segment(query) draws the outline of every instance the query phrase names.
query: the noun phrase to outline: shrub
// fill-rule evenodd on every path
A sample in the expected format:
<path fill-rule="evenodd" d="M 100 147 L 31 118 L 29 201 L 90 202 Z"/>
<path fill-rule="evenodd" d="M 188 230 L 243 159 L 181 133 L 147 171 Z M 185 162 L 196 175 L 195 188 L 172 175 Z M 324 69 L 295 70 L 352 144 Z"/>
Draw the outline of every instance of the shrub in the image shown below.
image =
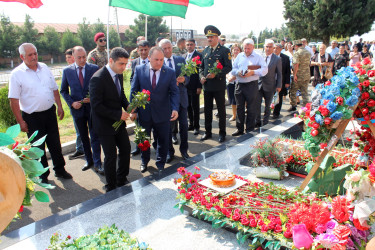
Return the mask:
<path fill-rule="evenodd" d="M 9 127 L 16 124 L 17 123 L 15 118 L 10 107 L 8 96 L 8 94 L 9 88 L 7 84 L 5 87 L 1 88 L 0 89 L 0 105 L 1 109 L 0 114 L 0 123 L 5 127 Z"/>

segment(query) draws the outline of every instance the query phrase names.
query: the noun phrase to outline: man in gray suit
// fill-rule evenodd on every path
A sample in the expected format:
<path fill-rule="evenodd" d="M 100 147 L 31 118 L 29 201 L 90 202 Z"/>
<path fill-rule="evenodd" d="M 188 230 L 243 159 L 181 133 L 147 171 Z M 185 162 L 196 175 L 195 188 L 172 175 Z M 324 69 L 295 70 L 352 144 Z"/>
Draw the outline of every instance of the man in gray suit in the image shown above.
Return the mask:
<path fill-rule="evenodd" d="M 259 93 L 256 104 L 257 106 L 256 127 L 264 126 L 264 125 L 268 124 L 271 112 L 271 104 L 275 91 L 280 92 L 282 87 L 282 62 L 280 58 L 273 53 L 274 49 L 274 44 L 273 40 L 265 40 L 265 51 L 266 55 L 265 60 L 268 68 L 268 72 L 265 76 L 260 78 L 259 83 Z M 261 106 L 263 97 L 265 100 L 265 108 L 263 120 L 263 125 L 261 122 Z"/>

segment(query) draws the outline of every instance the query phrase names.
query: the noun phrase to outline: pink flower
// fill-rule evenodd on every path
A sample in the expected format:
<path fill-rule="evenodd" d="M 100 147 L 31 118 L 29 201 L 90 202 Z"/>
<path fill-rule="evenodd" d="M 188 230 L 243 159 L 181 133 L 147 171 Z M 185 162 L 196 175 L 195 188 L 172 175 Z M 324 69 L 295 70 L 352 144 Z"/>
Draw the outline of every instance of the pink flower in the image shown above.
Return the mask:
<path fill-rule="evenodd" d="M 313 242 L 313 238 L 312 237 L 308 231 L 305 225 L 306 224 L 298 224 L 300 225 L 296 225 L 292 228 L 293 234 L 293 243 L 295 247 L 299 249 L 300 248 L 304 247 L 305 249 L 309 249 L 311 246 Z"/>
<path fill-rule="evenodd" d="M 193 167 L 198 171 L 200 171 L 200 168 L 197 166 Z"/>
<path fill-rule="evenodd" d="M 185 175 L 186 173 L 186 171 L 184 167 L 181 167 L 177 169 L 177 172 L 181 175 Z"/>
<path fill-rule="evenodd" d="M 197 178 L 193 176 L 191 177 L 190 177 L 189 181 L 192 185 L 193 184 L 197 183 Z"/>

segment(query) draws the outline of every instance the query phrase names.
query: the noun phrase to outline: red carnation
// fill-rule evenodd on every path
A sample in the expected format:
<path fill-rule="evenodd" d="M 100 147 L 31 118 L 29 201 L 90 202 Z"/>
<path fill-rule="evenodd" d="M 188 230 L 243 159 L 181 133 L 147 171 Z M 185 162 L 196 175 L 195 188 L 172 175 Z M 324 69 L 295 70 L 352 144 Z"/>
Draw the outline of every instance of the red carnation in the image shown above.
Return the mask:
<path fill-rule="evenodd" d="M 364 152 L 366 153 L 370 150 L 370 146 L 368 145 L 366 145 L 363 149 Z"/>
<path fill-rule="evenodd" d="M 369 112 L 368 108 L 363 108 L 361 111 L 363 115 L 367 115 Z"/>
<path fill-rule="evenodd" d="M 375 85 L 372 89 L 373 92 L 375 92 Z"/>
<path fill-rule="evenodd" d="M 375 119 L 375 112 L 372 112 L 370 115 L 371 120 L 374 119 Z"/>
<path fill-rule="evenodd" d="M 365 115 L 364 118 L 366 121 L 370 120 L 370 116 L 369 115 Z"/>
<path fill-rule="evenodd" d="M 369 80 L 365 80 L 362 84 L 362 86 L 367 87 L 371 84 L 370 83 Z"/>
<path fill-rule="evenodd" d="M 290 230 L 286 230 L 288 231 L 285 231 L 283 235 L 284 235 L 285 238 L 292 238 L 292 234 Z"/>
<path fill-rule="evenodd" d="M 150 146 L 150 144 L 148 140 L 145 140 L 143 144 L 145 146 L 143 147 L 149 148 Z"/>
<path fill-rule="evenodd" d="M 340 96 L 336 98 L 336 102 L 340 105 L 342 105 L 344 100 L 341 96 Z"/>
<path fill-rule="evenodd" d="M 368 107 L 374 107 L 375 105 L 375 101 L 373 99 L 369 99 L 367 102 Z"/>
<path fill-rule="evenodd" d="M 188 200 L 190 200 L 192 196 L 192 194 L 190 193 L 185 193 L 185 198 Z"/>
<path fill-rule="evenodd" d="M 327 108 L 323 108 L 325 109 L 322 109 L 321 114 L 324 116 L 328 116 L 329 114 L 329 110 Z"/>
<path fill-rule="evenodd" d="M 371 64 L 371 59 L 368 57 L 366 57 L 362 62 L 364 65 Z"/>
<path fill-rule="evenodd" d="M 253 220 L 250 220 L 250 226 L 252 227 L 256 227 L 257 225 L 257 221 L 255 219 L 251 219 Z"/>
<path fill-rule="evenodd" d="M 364 69 L 359 69 L 359 74 L 362 75 L 366 74 L 366 70 Z"/>
<path fill-rule="evenodd" d="M 369 230 L 370 227 L 366 226 L 367 225 L 366 221 L 365 224 L 364 222 L 365 226 L 362 226 L 359 221 L 358 219 L 353 219 L 353 223 L 356 228 L 360 230 L 367 231 L 365 230 Z"/>
<path fill-rule="evenodd" d="M 317 123 L 314 123 L 312 127 L 315 129 L 317 129 L 321 126 Z"/>
<path fill-rule="evenodd" d="M 326 86 L 330 86 L 331 84 L 331 82 L 330 81 L 326 81 L 325 84 Z"/>
<path fill-rule="evenodd" d="M 362 95 L 362 99 L 365 100 L 369 99 L 370 95 L 368 92 L 363 92 Z"/>
<path fill-rule="evenodd" d="M 314 137 L 318 135 L 319 133 L 320 132 L 316 129 L 313 129 L 310 134 Z"/>
<path fill-rule="evenodd" d="M 216 67 L 218 67 L 216 68 L 222 70 L 223 69 L 223 65 L 219 62 L 218 62 Z"/>
<path fill-rule="evenodd" d="M 348 220 L 349 219 L 349 215 L 348 210 L 349 210 L 348 206 L 350 205 L 350 202 L 346 200 L 346 198 L 338 196 L 336 196 L 332 201 L 332 213 L 339 223 L 342 223 Z"/>
<path fill-rule="evenodd" d="M 332 121 L 332 119 L 328 117 L 324 119 L 324 121 L 325 125 L 329 125 Z"/>
<path fill-rule="evenodd" d="M 18 212 L 20 213 L 24 212 L 23 211 L 24 206 L 22 204 L 21 207 L 20 207 Z"/>
<path fill-rule="evenodd" d="M 362 100 L 359 104 L 360 107 L 361 105 L 361 107 L 366 105 L 367 104 L 363 101 Z"/>
<path fill-rule="evenodd" d="M 370 77 L 374 77 L 375 75 L 375 70 L 369 70 L 367 73 L 368 76 Z"/>

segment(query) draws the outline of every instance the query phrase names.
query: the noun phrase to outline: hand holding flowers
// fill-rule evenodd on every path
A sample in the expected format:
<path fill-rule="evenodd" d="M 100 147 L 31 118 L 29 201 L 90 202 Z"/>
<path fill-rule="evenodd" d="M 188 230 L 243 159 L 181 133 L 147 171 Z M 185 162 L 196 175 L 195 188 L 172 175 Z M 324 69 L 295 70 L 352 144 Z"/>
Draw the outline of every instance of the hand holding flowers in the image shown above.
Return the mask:
<path fill-rule="evenodd" d="M 179 77 L 186 76 L 191 76 L 192 74 L 196 74 L 198 73 L 197 68 L 202 63 L 199 56 L 197 56 L 191 59 L 192 60 L 187 60 L 186 63 L 187 64 L 179 63 L 178 66 L 181 66 L 181 72 L 179 76 Z"/>
<path fill-rule="evenodd" d="M 223 65 L 218 61 L 216 61 L 212 67 L 208 69 L 209 75 L 208 74 L 207 78 L 213 78 L 222 71 L 223 67 Z"/>

